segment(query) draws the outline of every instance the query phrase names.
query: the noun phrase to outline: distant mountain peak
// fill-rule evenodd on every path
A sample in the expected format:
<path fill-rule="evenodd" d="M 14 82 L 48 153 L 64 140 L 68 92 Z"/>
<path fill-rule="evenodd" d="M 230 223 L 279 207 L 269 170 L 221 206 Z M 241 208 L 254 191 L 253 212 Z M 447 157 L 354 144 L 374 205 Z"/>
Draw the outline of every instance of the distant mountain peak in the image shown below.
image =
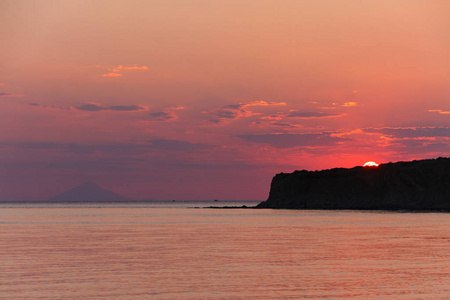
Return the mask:
<path fill-rule="evenodd" d="M 128 201 L 129 199 L 112 191 L 105 189 L 101 187 L 96 183 L 92 181 L 87 181 L 70 190 L 69 190 L 51 198 L 47 201 L 58 202 L 115 202 Z"/>

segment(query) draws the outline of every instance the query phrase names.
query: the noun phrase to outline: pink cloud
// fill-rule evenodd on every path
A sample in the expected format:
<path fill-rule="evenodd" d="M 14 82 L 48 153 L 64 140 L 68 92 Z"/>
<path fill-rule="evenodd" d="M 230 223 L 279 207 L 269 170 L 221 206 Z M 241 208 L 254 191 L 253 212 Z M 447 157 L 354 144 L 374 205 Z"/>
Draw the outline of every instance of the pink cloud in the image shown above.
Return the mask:
<path fill-rule="evenodd" d="M 168 109 L 175 110 L 183 110 L 186 108 L 180 105 L 177 106 L 173 106 L 168 108 Z"/>
<path fill-rule="evenodd" d="M 113 71 L 118 72 L 121 70 L 146 70 L 150 69 L 146 66 L 139 67 L 137 66 L 126 66 L 120 65 L 116 67 L 113 70 Z"/>
<path fill-rule="evenodd" d="M 436 109 L 434 110 L 427 110 L 427 112 L 435 112 L 439 114 L 450 114 L 450 111 L 444 111 L 440 109 Z"/>
<path fill-rule="evenodd" d="M 343 104 L 339 106 L 347 107 L 351 107 L 358 106 L 357 102 L 346 102 Z"/>
<path fill-rule="evenodd" d="M 246 104 L 243 104 L 243 107 L 258 106 L 284 106 L 288 105 L 284 102 L 275 102 L 257 101 L 253 101 Z"/>
<path fill-rule="evenodd" d="M 261 115 L 261 113 L 257 113 L 252 111 L 246 108 L 258 106 L 284 106 L 287 104 L 283 102 L 275 102 L 257 101 L 253 101 L 248 103 L 242 103 L 226 105 L 209 111 L 203 112 L 211 115 L 210 121 L 214 123 L 220 123 L 226 121 L 235 120 L 244 117 L 251 117 L 257 115 Z"/>
<path fill-rule="evenodd" d="M 107 69 L 109 72 L 102 75 L 102 77 L 118 77 L 123 76 L 123 71 L 144 70 L 148 70 L 150 69 L 146 66 L 139 66 L 135 65 L 131 66 L 118 65 L 120 66 L 115 66 L 107 68 Z M 95 67 L 100 67 L 101 69 L 101 66 L 97 66 Z"/>
<path fill-rule="evenodd" d="M 103 74 L 102 77 L 118 77 L 123 76 L 123 74 L 111 72 L 109 73 Z"/>

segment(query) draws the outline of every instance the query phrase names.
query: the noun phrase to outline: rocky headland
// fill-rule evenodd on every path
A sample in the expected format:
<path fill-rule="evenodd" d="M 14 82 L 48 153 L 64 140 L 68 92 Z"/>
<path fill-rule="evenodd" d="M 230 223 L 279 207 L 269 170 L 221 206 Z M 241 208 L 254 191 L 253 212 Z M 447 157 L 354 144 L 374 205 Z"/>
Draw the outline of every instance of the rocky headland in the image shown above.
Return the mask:
<path fill-rule="evenodd" d="M 257 208 L 312 209 L 347 209 L 370 210 L 419 210 L 450 211 L 450 158 L 432 159 L 382 164 L 377 167 L 368 167 L 340 168 L 318 171 L 312 171 L 302 170 L 287 174 L 283 173 L 278 174 L 273 178 L 268 199 L 257 206 Z"/>

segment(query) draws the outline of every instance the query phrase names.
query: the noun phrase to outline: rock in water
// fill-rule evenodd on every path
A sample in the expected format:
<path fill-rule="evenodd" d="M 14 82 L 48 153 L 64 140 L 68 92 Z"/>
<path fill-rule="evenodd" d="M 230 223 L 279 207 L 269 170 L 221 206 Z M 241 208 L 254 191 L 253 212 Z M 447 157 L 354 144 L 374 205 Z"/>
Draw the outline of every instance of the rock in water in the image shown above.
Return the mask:
<path fill-rule="evenodd" d="M 92 181 L 88 181 L 72 189 L 62 193 L 47 200 L 49 201 L 56 202 L 114 202 L 126 201 L 130 200 L 126 198 L 109 190 L 104 189 Z"/>
<path fill-rule="evenodd" d="M 298 171 L 288 174 L 282 173 L 275 176 L 272 181 L 269 198 L 257 206 L 257 208 L 317 209 L 365 209 L 388 210 L 450 210 L 450 158 L 440 158 L 425 160 L 381 164 L 377 167 L 355 167 L 350 169 L 338 168 L 320 171 Z"/>

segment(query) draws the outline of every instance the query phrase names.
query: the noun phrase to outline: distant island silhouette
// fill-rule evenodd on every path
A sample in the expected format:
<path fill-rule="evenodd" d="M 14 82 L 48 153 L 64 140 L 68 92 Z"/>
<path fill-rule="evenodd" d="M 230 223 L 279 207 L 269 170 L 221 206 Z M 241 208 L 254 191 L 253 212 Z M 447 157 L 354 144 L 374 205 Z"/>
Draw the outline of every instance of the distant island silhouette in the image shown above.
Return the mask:
<path fill-rule="evenodd" d="M 72 189 L 55 196 L 46 201 L 53 202 L 117 202 L 132 201 L 124 196 L 102 188 L 99 185 L 92 181 L 87 181 Z"/>
<path fill-rule="evenodd" d="M 450 211 L 450 158 L 441 157 L 436 159 L 417 160 L 413 161 L 382 164 L 370 167 L 338 168 L 319 171 L 309 171 L 305 170 L 278 174 L 273 178 L 268 199 L 258 204 L 255 208 L 302 209 L 347 209 L 370 210 L 423 210 Z"/>

